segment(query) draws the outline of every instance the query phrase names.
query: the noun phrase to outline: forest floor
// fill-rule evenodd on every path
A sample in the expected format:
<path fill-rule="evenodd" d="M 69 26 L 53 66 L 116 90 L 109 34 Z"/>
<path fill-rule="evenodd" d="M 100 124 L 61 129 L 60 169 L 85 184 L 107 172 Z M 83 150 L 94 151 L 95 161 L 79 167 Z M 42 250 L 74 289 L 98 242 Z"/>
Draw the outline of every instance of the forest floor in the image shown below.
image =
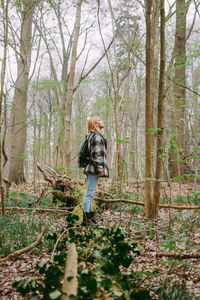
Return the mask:
<path fill-rule="evenodd" d="M 133 254 L 133 261 L 129 269 L 143 274 L 144 280 L 141 287 L 149 290 L 153 299 L 159 299 L 155 291 L 163 285 L 165 281 L 176 282 L 181 286 L 185 286 L 189 291 L 195 295 L 194 299 L 200 299 L 200 258 L 192 258 L 193 255 L 200 254 L 200 216 L 199 211 L 190 210 L 160 209 L 159 214 L 159 218 L 155 221 L 147 219 L 143 217 L 143 208 L 133 205 L 121 204 L 117 203 L 108 209 L 101 208 L 101 213 L 97 213 L 97 220 L 99 224 L 107 227 L 118 226 L 124 227 L 127 230 L 129 239 L 138 243 L 141 255 L 138 256 Z M 0 232 L 7 246 L 11 244 L 6 255 L 20 247 L 20 243 L 16 246 L 18 240 L 25 239 L 30 235 L 32 235 L 31 231 L 36 225 L 38 233 L 32 236 L 31 242 L 37 238 L 45 224 L 49 224 L 49 232 L 63 228 L 65 224 L 66 216 L 62 213 L 53 214 L 45 212 L 38 212 L 33 210 L 27 214 L 22 211 L 9 211 L 6 216 L 7 222 L 5 226 L 5 220 L 1 222 L 1 230 L 7 226 L 7 232 Z M 12 287 L 16 277 L 20 276 L 26 278 L 39 276 L 34 266 L 43 258 L 50 259 L 51 255 L 43 244 L 32 250 L 18 257 L 16 261 L 6 261 L 0 263 L 0 300 L 13 300 L 28 299 L 27 295 L 23 297 Z M 199 205 L 198 201 L 195 201 L 191 193 L 195 188 L 189 184 L 175 184 L 170 188 L 165 184 L 162 193 L 162 203 L 168 203 L 170 198 L 171 203 L 180 204 L 184 204 Z M 38 195 L 38 191 L 33 192 L 33 185 L 12 187 L 11 194 L 15 202 L 15 206 L 20 205 L 19 200 L 23 198 L 26 201 L 33 201 L 33 197 Z M 12 229 L 11 223 L 15 225 L 20 220 L 21 223 L 32 222 L 29 228 L 24 227 L 23 231 L 16 231 L 15 236 L 8 232 Z M 142 197 L 144 191 L 143 184 L 126 190 L 123 195 L 123 199 L 127 194 L 134 193 Z M 175 253 L 181 255 L 186 254 L 190 254 L 191 258 L 181 259 L 166 256 L 156 257 L 159 252 Z M 0 253 L 2 257 L 5 246 L 0 241 Z M 195 190 L 200 192 L 200 185 L 196 185 Z M 23 238 L 18 235 L 24 234 Z M 192 198 L 195 203 L 192 203 Z M 5 240 L 5 233 L 7 236 Z"/>

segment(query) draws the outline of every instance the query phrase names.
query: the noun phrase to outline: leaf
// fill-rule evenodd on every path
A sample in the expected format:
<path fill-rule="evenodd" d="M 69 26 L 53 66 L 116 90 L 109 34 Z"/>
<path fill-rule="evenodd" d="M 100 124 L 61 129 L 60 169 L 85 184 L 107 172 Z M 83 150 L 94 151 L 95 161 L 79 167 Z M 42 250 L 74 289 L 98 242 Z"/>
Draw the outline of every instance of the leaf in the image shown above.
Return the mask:
<path fill-rule="evenodd" d="M 30 298 L 30 300 L 40 300 L 40 298 L 36 295 L 31 295 Z"/>
<path fill-rule="evenodd" d="M 189 268 L 193 268 L 194 269 L 198 267 L 194 265 L 186 262 L 183 262 L 180 264 Z"/>
<path fill-rule="evenodd" d="M 17 277 L 16 277 L 15 281 L 17 282 L 21 282 L 19 281 L 23 280 L 23 278 L 19 276 Z"/>
<path fill-rule="evenodd" d="M 117 291 L 117 290 L 113 292 L 114 295 L 118 297 L 122 296 L 123 293 L 121 291 Z"/>
<path fill-rule="evenodd" d="M 23 287 L 25 290 L 27 286 L 31 281 L 31 278 L 30 278 L 24 282 Z"/>
<path fill-rule="evenodd" d="M 51 193 L 63 194 L 63 192 L 59 190 L 50 190 Z"/>
<path fill-rule="evenodd" d="M 195 197 L 199 197 L 200 195 L 200 191 L 195 191 L 197 192 L 192 192 L 192 193 Z"/>
<path fill-rule="evenodd" d="M 32 281 L 31 284 L 31 285 L 34 289 L 36 286 L 36 281 Z"/>
<path fill-rule="evenodd" d="M 134 274 L 139 275 L 146 275 L 150 277 L 156 277 L 157 275 L 153 273 L 145 271 L 134 271 Z"/>
<path fill-rule="evenodd" d="M 125 139 L 115 139 L 115 142 L 119 143 L 117 144 L 122 144 L 129 143 L 130 142 L 130 138 L 128 137 L 123 138 Z"/>
<path fill-rule="evenodd" d="M 58 168 L 57 171 L 65 171 L 67 169 L 65 168 Z"/>
<path fill-rule="evenodd" d="M 176 262 L 178 261 L 173 260 L 165 260 L 159 263 L 162 265 L 169 264 L 167 265 L 172 266 L 178 263 Z"/>
<path fill-rule="evenodd" d="M 162 247 L 166 249 L 174 249 L 177 247 L 175 245 L 167 244 L 162 244 L 161 248 Z"/>
<path fill-rule="evenodd" d="M 43 259 L 38 263 L 38 267 L 41 268 L 47 263 L 47 260 Z"/>
<path fill-rule="evenodd" d="M 173 182 L 177 182 L 181 181 L 184 177 L 181 175 L 178 176 L 173 178 L 172 179 Z"/>
<path fill-rule="evenodd" d="M 52 292 L 49 294 L 50 299 L 54 300 L 55 299 L 59 298 L 62 294 L 59 290 L 56 290 Z"/>

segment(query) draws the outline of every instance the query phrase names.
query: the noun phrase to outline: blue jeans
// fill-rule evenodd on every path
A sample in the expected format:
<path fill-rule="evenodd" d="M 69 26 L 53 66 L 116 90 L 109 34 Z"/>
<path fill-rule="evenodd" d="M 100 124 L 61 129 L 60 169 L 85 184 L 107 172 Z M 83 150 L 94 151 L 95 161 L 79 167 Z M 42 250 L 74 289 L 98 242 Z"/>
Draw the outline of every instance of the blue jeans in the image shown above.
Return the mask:
<path fill-rule="evenodd" d="M 88 213 L 92 211 L 92 201 L 95 191 L 98 181 L 99 176 L 95 174 L 89 174 L 87 177 L 87 191 L 84 198 L 84 212 L 86 212 Z"/>

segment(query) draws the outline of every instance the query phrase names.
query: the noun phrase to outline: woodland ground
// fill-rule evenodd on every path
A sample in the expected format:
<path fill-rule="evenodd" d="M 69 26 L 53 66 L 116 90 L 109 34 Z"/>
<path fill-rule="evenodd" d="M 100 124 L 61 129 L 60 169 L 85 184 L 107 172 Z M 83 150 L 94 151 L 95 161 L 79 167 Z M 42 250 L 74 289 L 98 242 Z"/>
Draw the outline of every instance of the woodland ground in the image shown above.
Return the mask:
<path fill-rule="evenodd" d="M 140 248 L 141 256 L 133 255 L 133 262 L 129 268 L 139 273 L 142 272 L 145 279 L 142 286 L 151 291 L 152 299 L 158 299 L 155 292 L 166 280 L 170 280 L 171 284 L 175 281 L 184 286 L 196 295 L 196 299 L 200 299 L 200 258 L 192 258 L 179 260 L 172 257 L 156 257 L 156 253 L 161 252 L 199 254 L 200 252 L 200 220 L 199 211 L 189 210 L 178 210 L 160 209 L 159 213 L 159 217 L 157 221 L 149 221 L 143 217 L 143 208 L 139 206 L 123 204 L 118 203 L 107 209 L 102 204 L 97 217 L 99 224 L 110 227 L 117 225 L 126 228 L 130 240 L 138 243 Z M 37 238 L 45 224 L 49 224 L 49 233 L 62 228 L 65 224 L 66 215 L 62 213 L 53 214 L 46 212 L 37 212 L 33 210 L 32 212 L 12 211 L 8 211 L 5 220 L 1 219 L 1 234 L 4 238 L 3 245 L 0 241 L 0 253 L 1 257 L 5 256 L 5 248 L 8 253 L 26 246 L 22 242 L 29 244 Z M 22 255 L 15 261 L 6 261 L 0 264 L 0 300 L 29 299 L 26 297 L 22 297 L 12 286 L 15 278 L 19 276 L 27 278 L 38 276 L 37 272 L 34 267 L 42 258 L 51 258 L 51 252 L 47 251 L 46 242 L 31 251 Z M 194 199 L 191 193 L 194 191 L 194 184 L 183 184 L 173 183 L 171 191 L 167 184 L 163 184 L 161 203 L 166 203 L 170 201 L 177 205 L 184 204 L 199 205 L 198 201 L 194 204 Z M 10 191 L 10 205 L 15 206 L 25 206 L 26 203 L 37 199 L 40 187 L 39 184 L 33 192 L 33 185 L 28 185 L 13 187 Z M 135 195 L 137 199 L 141 200 L 144 193 L 144 188 L 142 183 L 136 186 L 129 183 L 122 197 L 129 199 L 131 194 Z M 23 230 L 17 232 L 15 222 L 25 224 Z M 16 231 L 15 235 L 12 235 L 12 222 Z M 107 183 L 102 183 L 101 188 L 108 188 Z M 200 190 L 200 184 L 195 187 L 196 192 Z"/>

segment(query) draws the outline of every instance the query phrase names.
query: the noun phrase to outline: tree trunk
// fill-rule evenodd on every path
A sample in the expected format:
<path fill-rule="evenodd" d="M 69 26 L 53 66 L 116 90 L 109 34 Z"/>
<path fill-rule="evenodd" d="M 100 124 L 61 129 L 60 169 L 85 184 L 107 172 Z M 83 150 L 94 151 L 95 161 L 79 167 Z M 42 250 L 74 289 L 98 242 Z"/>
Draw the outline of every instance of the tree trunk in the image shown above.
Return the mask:
<path fill-rule="evenodd" d="M 159 68 L 158 64 L 159 56 L 158 58 L 159 52 L 159 1 L 155 0 L 152 0 L 152 34 L 151 32 L 152 40 L 152 87 L 153 85 L 152 92 L 152 116 L 156 116 L 157 112 L 157 106 L 158 92 L 159 78 L 158 80 L 159 75 L 158 72 Z M 153 150 L 156 146 L 156 135 L 152 133 L 152 148 Z M 155 160 L 153 160 L 152 163 L 152 177 L 155 177 L 155 171 L 156 167 L 155 164 Z M 152 124 L 151 128 L 156 128 L 157 119 L 152 117 Z"/>
<path fill-rule="evenodd" d="M 165 15 L 164 0 L 160 0 L 160 14 L 161 18 L 160 31 L 160 73 L 159 84 L 158 105 L 157 128 L 157 144 L 156 167 L 156 172 L 155 179 L 156 179 L 154 187 L 154 198 L 152 210 L 151 215 L 152 218 L 157 218 L 158 216 L 159 205 L 160 195 L 160 181 L 162 172 L 162 168 L 163 138 L 164 115 L 164 93 L 165 89 L 164 85 L 165 79 Z"/>
<path fill-rule="evenodd" d="M 146 155 L 145 164 L 145 205 L 144 209 L 145 217 L 150 217 L 152 202 L 152 173 L 151 175 L 152 169 L 152 136 L 151 132 L 152 120 L 152 61 L 151 38 L 151 16 L 152 4 L 152 0 L 146 0 L 146 100 L 145 123 L 145 133 L 146 137 L 145 144 L 145 151 Z"/>
<path fill-rule="evenodd" d="M 115 67 L 115 71 L 113 71 L 111 67 L 111 63 L 109 59 L 108 54 L 106 54 L 108 63 L 109 64 L 109 68 L 111 72 L 112 83 L 114 92 L 114 111 L 115 125 L 116 145 L 116 154 L 117 174 L 116 174 L 119 179 L 119 188 L 121 192 L 122 187 L 123 167 L 122 160 L 121 145 L 120 141 L 121 137 L 121 127 L 122 125 L 120 113 L 120 93 L 119 95 L 120 89 L 119 75 L 118 62 L 118 58 L 116 52 L 116 44 L 114 39 L 114 47 Z M 112 18 L 112 29 L 113 37 L 115 36 L 114 25 L 114 20 L 111 3 L 110 0 L 108 0 L 108 4 L 111 18 Z M 102 34 L 101 33 L 102 39 L 102 41 L 104 45 L 104 50 L 105 48 L 105 43 L 104 43 Z"/>
<path fill-rule="evenodd" d="M 173 146 L 170 150 L 170 161 L 169 165 L 170 177 L 174 177 L 184 174 L 184 165 L 181 161 L 181 155 L 184 150 L 184 140 L 185 142 L 184 131 L 185 126 L 184 123 L 185 115 L 186 93 L 186 77 L 185 73 L 186 69 L 186 45 L 185 47 L 186 39 L 186 5 L 185 0 L 176 0 L 176 21 L 175 44 L 174 53 L 175 57 L 174 86 L 174 113 L 173 128 L 176 135 L 175 142 Z"/>
<path fill-rule="evenodd" d="M 1 201 L 2 211 L 2 215 L 5 215 L 6 211 L 5 210 L 5 194 L 3 186 L 3 180 L 2 175 L 3 171 L 2 160 L 2 137 L 1 139 L 2 133 L 2 105 L 4 94 L 4 86 L 6 70 L 7 55 L 8 35 L 8 8 L 9 0 L 7 0 L 4 7 L 4 3 L 2 1 L 3 11 L 3 16 L 4 36 L 4 51 L 2 64 L 1 75 L 1 82 L 0 101 L 0 189 Z"/>
<path fill-rule="evenodd" d="M 77 57 L 77 49 L 79 36 L 80 28 L 81 12 L 81 8 L 83 0 L 78 0 L 77 3 L 77 8 L 75 26 L 75 31 L 73 44 L 72 48 L 71 63 L 68 82 L 66 100 L 65 122 L 65 138 L 64 143 L 65 147 L 65 166 L 68 167 L 70 163 L 71 151 L 70 143 L 71 133 L 71 127 L 72 107 L 72 100 L 74 87 L 75 69 Z"/>
<path fill-rule="evenodd" d="M 31 51 L 32 45 L 31 41 L 32 33 L 32 21 L 35 5 L 32 1 L 28 0 L 23 0 L 22 23 L 21 27 L 20 50 L 20 55 L 18 59 L 17 66 L 17 78 L 13 102 L 11 114 L 11 124 L 12 124 L 10 157 L 9 172 L 9 181 L 14 182 L 18 184 L 25 182 L 24 169 L 24 160 L 26 140 L 27 112 L 27 94 L 29 82 L 29 73 L 31 61 Z"/>

